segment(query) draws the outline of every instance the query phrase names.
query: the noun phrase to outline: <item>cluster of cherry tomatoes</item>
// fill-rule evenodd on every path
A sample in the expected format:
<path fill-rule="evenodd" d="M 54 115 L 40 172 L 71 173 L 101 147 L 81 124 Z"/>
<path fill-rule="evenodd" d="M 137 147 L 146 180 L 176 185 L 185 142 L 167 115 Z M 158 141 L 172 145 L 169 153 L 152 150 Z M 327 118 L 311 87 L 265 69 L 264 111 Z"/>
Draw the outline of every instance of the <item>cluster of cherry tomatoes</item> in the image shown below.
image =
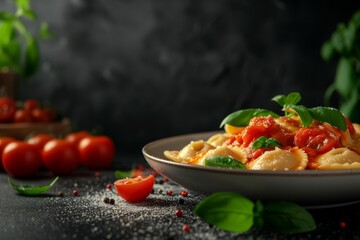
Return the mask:
<path fill-rule="evenodd" d="M 115 148 L 114 144 L 110 138 L 106 136 L 95 136 L 86 131 L 71 132 L 64 139 L 56 138 L 50 135 L 44 134 L 35 135 L 24 141 L 20 141 L 10 137 L 0 137 L 0 151 L 1 161 L 0 168 L 2 168 L 10 175 L 18 178 L 34 176 L 43 166 L 49 171 L 56 175 L 68 175 L 76 171 L 80 164 L 89 169 L 103 169 L 109 167 L 114 159 L 115 155 Z"/>
<path fill-rule="evenodd" d="M 55 121 L 56 117 L 56 112 L 51 108 L 47 108 L 41 107 L 38 101 L 31 99 L 26 100 L 22 102 L 16 102 L 12 99 L 7 97 L 0 97 L 0 123 L 10 123 L 33 122 L 50 122 Z"/>

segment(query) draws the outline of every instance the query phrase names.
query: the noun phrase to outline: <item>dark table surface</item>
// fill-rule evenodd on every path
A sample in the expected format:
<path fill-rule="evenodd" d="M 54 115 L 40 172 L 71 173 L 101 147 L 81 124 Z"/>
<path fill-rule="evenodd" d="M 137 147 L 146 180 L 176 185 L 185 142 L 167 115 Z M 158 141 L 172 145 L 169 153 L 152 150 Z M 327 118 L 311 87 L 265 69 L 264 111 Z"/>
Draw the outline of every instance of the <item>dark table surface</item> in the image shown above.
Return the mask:
<path fill-rule="evenodd" d="M 313 232 L 291 235 L 280 235 L 253 229 L 245 234 L 227 232 L 207 224 L 194 214 L 193 209 L 198 202 L 206 197 L 193 191 L 188 191 L 189 195 L 183 198 L 179 193 L 186 189 L 170 181 L 161 184 L 163 177 L 159 175 L 152 194 L 143 202 L 132 204 L 126 202 L 117 195 L 114 189 L 110 190 L 106 189 L 106 185 L 115 181 L 114 169 L 99 172 L 102 176 L 96 176 L 95 171 L 79 170 L 74 176 L 61 177 L 55 185 L 45 194 L 35 197 L 28 197 L 17 194 L 7 182 L 8 177 L 7 173 L 0 173 L 0 239 L 85 239 L 221 239 L 360 239 L 360 204 L 354 204 L 335 208 L 309 209 L 317 224 L 317 229 Z M 36 179 L 28 180 L 13 179 L 16 183 L 37 184 L 41 185 L 50 183 L 54 176 L 46 174 Z M 116 200 L 114 205 L 107 204 L 102 201 L 106 197 Z M 181 229 L 185 223 L 190 226 L 190 232 L 185 232 Z M 183 216 L 177 217 L 175 213 L 177 209 L 183 210 Z M 75 189 L 80 193 L 76 197 L 72 194 Z M 65 197 L 59 197 L 58 192 L 63 192 Z M 166 195 L 169 190 L 173 192 L 172 196 Z M 345 228 L 340 222 L 345 223 Z"/>

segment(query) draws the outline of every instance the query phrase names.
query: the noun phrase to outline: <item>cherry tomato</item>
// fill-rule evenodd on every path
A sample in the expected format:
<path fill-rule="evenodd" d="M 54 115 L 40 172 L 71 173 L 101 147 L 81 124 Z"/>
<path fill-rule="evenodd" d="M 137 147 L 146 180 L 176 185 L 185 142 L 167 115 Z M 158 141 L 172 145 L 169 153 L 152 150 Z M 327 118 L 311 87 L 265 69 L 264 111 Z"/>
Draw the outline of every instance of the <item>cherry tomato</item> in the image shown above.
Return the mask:
<path fill-rule="evenodd" d="M 276 139 L 280 142 L 282 146 L 292 145 L 293 143 L 294 134 L 277 124 L 271 115 L 267 117 L 257 117 L 252 119 L 249 124 L 242 133 L 242 141 L 238 139 L 233 143 L 241 143 L 245 146 L 249 146 L 252 142 L 261 136 L 264 136 L 269 138 L 271 137 Z"/>
<path fill-rule="evenodd" d="M 80 154 L 80 160 L 83 165 L 90 169 L 98 169 L 105 168 L 109 167 L 114 159 L 115 155 L 115 148 L 114 144 L 110 138 L 105 136 L 94 136 L 92 137 L 87 137 L 81 140 L 78 147 Z"/>
<path fill-rule="evenodd" d="M 300 148 L 304 148 L 305 151 L 310 153 L 311 156 L 315 155 L 315 153 L 311 150 L 315 150 L 316 154 L 321 154 L 327 152 L 333 148 L 340 146 L 340 140 L 338 136 L 334 134 L 334 132 L 328 130 L 328 128 L 324 125 L 317 126 L 313 126 L 305 128 L 301 128 L 295 135 L 294 139 L 295 145 Z"/>
<path fill-rule="evenodd" d="M 2 155 L 3 151 L 6 146 L 7 145 L 12 142 L 16 141 L 16 139 L 11 137 L 0 137 L 0 170 L 3 171 L 4 169 L 2 162 Z"/>
<path fill-rule="evenodd" d="M 67 141 L 58 139 L 53 139 L 46 143 L 42 151 L 42 157 L 45 165 L 47 169 L 57 175 L 68 175 L 72 173 L 77 169 L 79 162 L 79 157 L 80 159 L 79 153 L 76 147 L 71 143 Z"/>
<path fill-rule="evenodd" d="M 76 146 L 78 146 L 81 140 L 85 138 L 86 137 L 90 137 L 93 135 L 86 131 L 76 131 L 78 132 L 73 132 L 68 134 L 65 138 L 65 140 L 66 140 L 72 143 Z"/>
<path fill-rule="evenodd" d="M 27 143 L 34 145 L 41 151 L 42 151 L 45 144 L 54 139 L 54 137 L 50 135 L 46 134 L 39 134 L 35 135 L 26 140 Z"/>
<path fill-rule="evenodd" d="M 42 164 L 40 151 L 34 146 L 25 142 L 20 141 L 16 141 L 8 144 L 4 149 L 2 155 L 2 161 L 5 171 L 10 175 L 14 177 L 29 177 L 34 175 L 38 171 Z"/>
<path fill-rule="evenodd" d="M 54 121 L 55 117 L 55 113 L 50 109 L 41 109 L 37 108 L 32 110 L 32 115 L 34 122 L 50 122 Z"/>
<path fill-rule="evenodd" d="M 29 110 L 23 109 L 20 109 L 16 110 L 14 117 L 13 122 L 19 123 L 24 122 L 32 122 L 33 118 L 32 116 L 32 112 Z"/>
<path fill-rule="evenodd" d="M 127 178 L 118 180 L 114 182 L 114 185 L 119 195 L 124 199 L 129 202 L 138 202 L 144 200 L 151 192 L 152 191 L 155 180 L 154 176 L 152 175 L 148 175 L 150 176 L 139 176 L 132 178 Z"/>
<path fill-rule="evenodd" d="M 30 111 L 39 107 L 39 104 L 37 100 L 31 99 L 29 99 L 25 101 L 24 104 L 24 109 L 29 110 L 30 110 Z"/>
<path fill-rule="evenodd" d="M 0 98 L 0 122 L 12 122 L 14 116 L 17 109 L 16 104 L 16 103 L 13 99 L 5 97 L 1 97 L 3 98 Z"/>

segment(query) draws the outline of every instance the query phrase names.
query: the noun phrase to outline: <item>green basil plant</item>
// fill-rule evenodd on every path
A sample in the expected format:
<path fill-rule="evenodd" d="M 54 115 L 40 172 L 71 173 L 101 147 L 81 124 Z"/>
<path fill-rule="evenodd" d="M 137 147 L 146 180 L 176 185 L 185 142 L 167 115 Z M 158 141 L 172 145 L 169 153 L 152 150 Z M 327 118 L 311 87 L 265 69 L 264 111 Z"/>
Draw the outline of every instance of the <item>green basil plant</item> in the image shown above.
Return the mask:
<path fill-rule="evenodd" d="M 34 74 L 38 69 L 40 61 L 40 56 L 38 42 L 39 39 L 47 39 L 52 37 L 48 30 L 46 22 L 42 22 L 38 28 L 38 32 L 36 35 L 31 32 L 28 27 L 30 23 L 37 23 L 37 15 L 31 7 L 30 4 L 30 0 L 12 0 L 16 6 L 15 14 L 9 11 L 4 10 L 0 10 L 0 71 L 9 72 L 14 72 L 26 78 Z"/>

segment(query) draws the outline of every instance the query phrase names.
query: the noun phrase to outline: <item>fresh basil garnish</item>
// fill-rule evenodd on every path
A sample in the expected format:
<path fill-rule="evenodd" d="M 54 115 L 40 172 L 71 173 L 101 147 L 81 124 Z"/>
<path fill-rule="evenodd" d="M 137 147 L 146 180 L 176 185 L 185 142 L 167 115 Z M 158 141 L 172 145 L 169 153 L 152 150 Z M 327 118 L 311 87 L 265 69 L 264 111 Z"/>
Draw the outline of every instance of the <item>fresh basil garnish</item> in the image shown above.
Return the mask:
<path fill-rule="evenodd" d="M 278 114 L 275 113 L 271 111 L 263 109 L 243 109 L 245 110 L 240 110 L 232 113 L 228 115 L 228 116 L 224 118 L 220 125 L 220 128 L 226 124 L 232 125 L 233 126 L 240 127 L 247 126 L 252 118 L 257 117 L 265 116 L 269 116 L 278 117 Z"/>
<path fill-rule="evenodd" d="M 59 178 L 60 177 L 57 177 L 48 185 L 39 186 L 31 185 L 15 184 L 10 177 L 9 179 L 8 177 L 8 182 L 13 188 L 15 190 L 19 193 L 23 195 L 34 196 L 39 195 L 47 191 L 56 183 Z"/>
<path fill-rule="evenodd" d="M 253 226 L 254 216 L 254 203 L 250 200 L 236 193 L 224 192 L 219 193 L 215 193 L 211 195 L 203 200 L 196 206 L 194 210 L 197 215 L 208 223 L 216 226 L 221 229 L 234 232 L 241 232 L 239 233 L 247 232 Z"/>
<path fill-rule="evenodd" d="M 293 92 L 287 95 L 278 95 L 272 98 L 273 102 L 274 101 L 283 107 L 283 111 L 285 111 L 285 116 L 290 117 L 296 113 L 300 117 L 303 127 L 308 127 L 315 120 L 328 123 L 342 130 L 342 131 L 346 131 L 347 125 L 345 118 L 341 112 L 337 109 L 329 107 L 320 107 L 308 108 L 302 105 L 296 105 L 301 99 L 301 95 L 297 92 Z M 265 109 L 245 109 L 234 112 L 230 114 L 221 121 L 220 128 L 226 124 L 238 127 L 242 127 L 247 126 L 252 118 L 257 117 L 265 116 L 280 117 L 275 113 Z M 289 109 L 293 110 L 295 112 L 290 112 Z"/>
<path fill-rule="evenodd" d="M 305 106 L 301 105 L 285 105 L 284 107 L 285 111 L 287 109 L 291 109 L 295 111 L 299 116 L 304 127 L 308 127 L 313 121 L 313 117 L 311 115 L 309 111 Z"/>
<path fill-rule="evenodd" d="M 310 213 L 296 204 L 287 202 L 280 201 L 278 202 L 269 202 L 265 205 L 263 210 L 262 215 L 264 221 L 263 228 L 265 230 L 274 232 L 279 233 L 289 234 L 305 232 L 315 230 L 316 226 L 315 222 Z"/>
<path fill-rule="evenodd" d="M 132 173 L 131 169 L 130 171 L 124 171 L 116 170 L 115 173 L 114 172 L 116 178 L 119 179 L 127 178 L 132 177 Z"/>
<path fill-rule="evenodd" d="M 254 141 L 252 145 L 252 149 L 266 148 L 270 148 L 281 147 L 281 145 L 279 141 L 277 139 L 273 138 L 267 138 L 264 136 L 262 136 L 260 137 Z"/>
<path fill-rule="evenodd" d="M 210 166 L 226 168 L 233 168 L 246 169 L 246 166 L 238 160 L 235 159 L 230 157 L 224 156 L 217 156 L 206 159 L 205 160 L 205 166 Z"/>
<path fill-rule="evenodd" d="M 288 105 L 295 105 L 299 102 L 301 101 L 301 97 L 300 93 L 296 92 L 293 92 L 287 95 L 278 95 L 272 98 L 272 100 L 279 104 L 279 105 L 283 107 L 283 106 Z"/>
<path fill-rule="evenodd" d="M 305 209 L 296 204 L 282 201 L 266 202 L 262 202 L 258 200 L 254 203 L 249 199 L 237 193 L 223 192 L 215 193 L 202 200 L 195 208 L 194 212 L 208 223 L 227 231 L 243 233 L 248 231 L 253 227 L 267 231 L 278 233 L 288 234 L 308 232 L 316 229 L 316 224 L 310 213 Z"/>
<path fill-rule="evenodd" d="M 310 108 L 309 111 L 312 117 L 317 120 L 319 121 L 328 123 L 342 130 L 342 131 L 346 131 L 347 127 L 347 123 L 342 113 L 338 110 L 334 108 L 328 107 L 313 107 L 315 108 Z"/>

